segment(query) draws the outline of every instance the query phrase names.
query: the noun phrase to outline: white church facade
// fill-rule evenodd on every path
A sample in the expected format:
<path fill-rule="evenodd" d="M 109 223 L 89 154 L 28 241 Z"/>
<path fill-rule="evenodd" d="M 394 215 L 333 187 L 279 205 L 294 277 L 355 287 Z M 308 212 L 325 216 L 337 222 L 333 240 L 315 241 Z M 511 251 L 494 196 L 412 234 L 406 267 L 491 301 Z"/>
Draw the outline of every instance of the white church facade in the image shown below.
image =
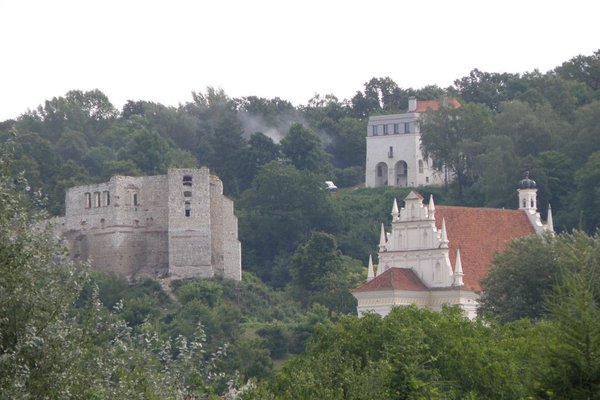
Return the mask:
<path fill-rule="evenodd" d="M 429 159 L 425 158 L 421 149 L 421 134 L 419 121 L 422 114 L 428 110 L 438 110 L 441 104 L 439 100 L 429 100 L 425 101 L 410 97 L 407 112 L 398 114 L 371 116 L 368 121 L 366 143 L 366 165 L 365 182 L 367 187 L 395 186 L 400 187 L 415 187 L 427 185 L 442 185 L 446 178 L 442 172 L 434 170 Z M 457 99 L 450 99 L 447 104 L 452 107 L 460 107 Z"/>
<path fill-rule="evenodd" d="M 460 305 L 469 318 L 475 318 L 481 289 L 480 280 L 486 275 L 493 256 L 496 252 L 502 252 L 510 241 L 521 237 L 553 231 L 552 214 L 549 208 L 547 224 L 543 224 L 537 211 L 535 182 L 527 177 L 519 185 L 519 210 L 446 206 L 435 206 L 432 196 L 427 205 L 419 194 L 413 191 L 404 199 L 404 207 L 399 209 L 395 199 L 392 208 L 391 232 L 386 233 L 382 224 L 379 247 L 379 261 L 376 273 L 370 259 L 367 282 L 352 292 L 358 302 L 357 310 L 360 315 L 368 310 L 386 316 L 394 306 L 413 305 L 440 310 L 444 304 Z"/>

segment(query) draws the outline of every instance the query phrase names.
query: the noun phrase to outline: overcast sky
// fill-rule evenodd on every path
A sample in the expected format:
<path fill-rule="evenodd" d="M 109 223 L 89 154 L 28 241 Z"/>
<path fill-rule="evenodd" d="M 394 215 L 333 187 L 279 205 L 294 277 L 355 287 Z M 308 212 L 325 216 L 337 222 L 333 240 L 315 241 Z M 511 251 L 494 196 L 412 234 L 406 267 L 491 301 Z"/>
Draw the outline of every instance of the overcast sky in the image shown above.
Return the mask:
<path fill-rule="evenodd" d="M 229 96 L 281 97 L 296 105 L 304 104 L 315 94 L 334 94 L 341 99 L 352 97 L 372 77 L 390 76 L 399 86 L 417 88 L 430 84 L 446 87 L 475 68 L 491 72 L 524 72 L 536 69 L 544 72 L 579 54 L 589 55 L 600 48 L 599 2 L 592 0 L 553 1 L 519 0 L 488 1 L 448 0 L 403 1 L 263 0 L 0 0 L 0 121 L 15 117 L 53 97 L 64 95 L 67 91 L 101 89 L 119 110 L 128 99 L 153 101 L 175 106 L 191 100 L 191 91 L 204 92 L 207 86 L 221 87 Z"/>

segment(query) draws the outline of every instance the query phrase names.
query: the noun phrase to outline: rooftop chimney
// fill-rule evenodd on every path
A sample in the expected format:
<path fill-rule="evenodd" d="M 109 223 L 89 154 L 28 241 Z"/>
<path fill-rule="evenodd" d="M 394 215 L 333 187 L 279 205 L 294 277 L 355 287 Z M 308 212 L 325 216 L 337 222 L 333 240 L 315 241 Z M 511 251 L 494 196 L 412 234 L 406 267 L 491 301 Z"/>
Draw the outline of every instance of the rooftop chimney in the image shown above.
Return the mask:
<path fill-rule="evenodd" d="M 417 101 L 416 97 L 412 96 L 408 98 L 408 112 L 415 112 L 417 108 Z"/>

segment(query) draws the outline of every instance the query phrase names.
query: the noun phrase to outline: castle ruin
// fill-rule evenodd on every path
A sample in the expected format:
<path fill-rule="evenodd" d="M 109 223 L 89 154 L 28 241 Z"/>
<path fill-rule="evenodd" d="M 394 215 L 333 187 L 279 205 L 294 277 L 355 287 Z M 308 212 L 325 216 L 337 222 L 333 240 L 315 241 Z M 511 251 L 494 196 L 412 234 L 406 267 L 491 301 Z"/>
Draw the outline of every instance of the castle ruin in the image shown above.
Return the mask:
<path fill-rule="evenodd" d="M 65 216 L 58 225 L 74 259 L 89 260 L 95 269 L 118 273 L 132 280 L 170 277 L 175 279 L 188 278 L 209 278 L 217 276 L 241 281 L 241 246 L 237 236 L 237 219 L 233 211 L 233 202 L 223 195 L 223 184 L 219 178 L 210 174 L 208 167 L 197 169 L 169 169 L 167 175 L 142 177 L 114 176 L 108 182 L 71 188 L 66 192 Z"/>

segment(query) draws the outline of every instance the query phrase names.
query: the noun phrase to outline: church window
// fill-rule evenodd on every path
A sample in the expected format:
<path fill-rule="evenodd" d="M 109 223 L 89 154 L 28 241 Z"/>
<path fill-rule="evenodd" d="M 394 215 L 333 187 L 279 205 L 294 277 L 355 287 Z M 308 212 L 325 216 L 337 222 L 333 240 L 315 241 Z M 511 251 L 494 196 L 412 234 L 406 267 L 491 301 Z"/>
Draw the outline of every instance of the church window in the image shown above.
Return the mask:
<path fill-rule="evenodd" d="M 94 192 L 94 207 L 100 207 L 100 192 Z"/>
<path fill-rule="evenodd" d="M 419 173 L 423 173 L 423 160 L 419 160 L 418 163 L 418 167 Z"/>
<path fill-rule="evenodd" d="M 523 203 L 522 201 L 523 204 L 523 208 L 526 208 L 526 199 L 523 199 Z"/>
<path fill-rule="evenodd" d="M 186 175 L 184 176 L 183 177 L 183 185 L 186 186 L 192 186 L 192 176 Z"/>
<path fill-rule="evenodd" d="M 104 202 L 104 206 L 109 206 L 110 204 L 110 193 L 109 191 L 105 191 L 103 192 Z"/>
<path fill-rule="evenodd" d="M 434 282 L 438 282 L 438 283 L 442 281 L 442 268 L 439 262 L 436 262 L 434 269 Z"/>
<path fill-rule="evenodd" d="M 190 217 L 191 215 L 191 203 L 188 201 L 187 200 L 184 204 L 184 214 L 186 217 Z"/>
<path fill-rule="evenodd" d="M 85 193 L 84 194 L 84 207 L 87 208 L 91 208 L 91 193 L 87 192 Z"/>
<path fill-rule="evenodd" d="M 535 208 L 534 204 L 534 200 L 532 198 L 530 204 L 531 204 L 531 208 Z"/>

